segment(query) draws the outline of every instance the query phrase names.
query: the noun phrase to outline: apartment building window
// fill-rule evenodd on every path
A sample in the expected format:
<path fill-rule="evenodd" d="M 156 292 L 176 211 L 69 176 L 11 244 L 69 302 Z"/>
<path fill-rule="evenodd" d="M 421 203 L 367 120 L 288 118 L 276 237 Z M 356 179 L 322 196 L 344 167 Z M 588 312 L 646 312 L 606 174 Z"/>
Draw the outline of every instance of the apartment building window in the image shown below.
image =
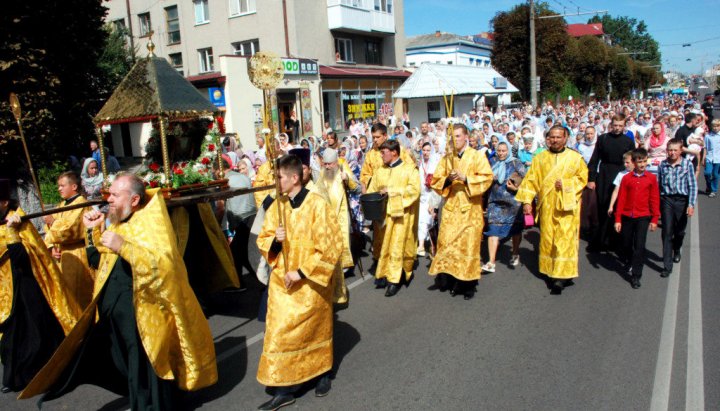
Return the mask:
<path fill-rule="evenodd" d="M 374 9 L 377 11 L 381 11 L 389 13 L 392 13 L 393 7 L 393 0 L 374 0 Z"/>
<path fill-rule="evenodd" d="M 380 43 L 373 41 L 366 41 L 365 56 L 366 64 L 373 64 L 380 65 L 381 63 Z"/>
<path fill-rule="evenodd" d="M 148 36 L 151 30 L 151 24 L 150 13 L 143 13 L 138 15 L 139 21 L 140 35 L 141 37 L 146 36 Z"/>
<path fill-rule="evenodd" d="M 168 55 L 171 64 L 173 68 L 175 68 L 182 75 L 184 75 L 183 64 L 182 54 L 180 53 L 173 53 Z"/>
<path fill-rule="evenodd" d="M 260 50 L 259 43 L 259 39 L 250 40 L 232 43 L 233 49 L 235 55 L 246 56 L 251 57 Z"/>
<path fill-rule="evenodd" d="M 256 0 L 229 0 L 229 11 L 230 16 L 235 16 L 252 13 L 256 12 Z"/>
<path fill-rule="evenodd" d="M 195 25 L 201 24 L 208 23 L 210 19 L 209 14 L 208 0 L 193 0 L 194 7 L 195 13 Z"/>
<path fill-rule="evenodd" d="M 353 55 L 352 44 L 352 40 L 344 38 L 336 38 L 335 40 L 336 56 L 338 61 L 347 62 L 354 62 Z"/>
<path fill-rule="evenodd" d="M 180 43 L 181 39 L 180 32 L 180 27 L 178 15 L 178 11 L 177 6 L 171 6 L 166 8 L 165 7 L 166 16 L 168 39 L 168 44 L 173 44 Z"/>
<path fill-rule="evenodd" d="M 213 71 L 214 70 L 213 55 L 212 48 L 205 48 L 203 49 L 199 49 L 198 52 L 200 71 L 201 73 Z"/>
<path fill-rule="evenodd" d="M 124 32 L 126 28 L 125 21 L 124 19 L 119 19 L 112 21 L 112 23 L 115 30 L 119 30 L 120 32 Z"/>

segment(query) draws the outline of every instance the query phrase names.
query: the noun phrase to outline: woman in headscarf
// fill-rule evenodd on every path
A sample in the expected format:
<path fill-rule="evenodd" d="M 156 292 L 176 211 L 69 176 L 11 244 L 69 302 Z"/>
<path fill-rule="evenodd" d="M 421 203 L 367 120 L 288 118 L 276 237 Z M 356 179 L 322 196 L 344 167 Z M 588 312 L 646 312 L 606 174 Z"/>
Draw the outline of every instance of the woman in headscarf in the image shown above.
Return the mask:
<path fill-rule="evenodd" d="M 492 167 L 494 178 L 493 183 L 489 191 L 487 215 L 488 227 L 485 234 L 488 238 L 488 250 L 489 260 L 481 269 L 486 272 L 495 272 L 496 253 L 500 240 L 512 237 L 512 257 L 510 261 L 510 267 L 516 267 L 519 263 L 519 249 L 524 220 L 521 204 L 514 199 L 521 180 L 525 175 L 526 169 L 523 163 L 513 157 L 507 143 L 502 142 L 497 145 L 497 160 Z"/>
<path fill-rule="evenodd" d="M 244 157 L 239 161 L 238 166 L 238 171 L 242 174 L 246 175 L 251 181 L 255 181 L 255 171 L 252 166 L 252 161 L 248 157 Z"/>
<path fill-rule="evenodd" d="M 86 194 L 86 199 L 94 199 L 101 197 L 100 189 L 101 190 L 104 177 L 99 168 L 98 162 L 91 157 L 86 159 L 85 159 L 81 173 L 82 186 Z"/>
<path fill-rule="evenodd" d="M 647 170 L 657 175 L 658 167 L 661 162 L 667 158 L 667 153 L 666 148 L 668 139 L 667 139 L 664 122 L 659 121 L 654 123 L 651 129 L 647 134 L 647 136 L 644 141 L 644 147 L 648 153 L 648 163 Z"/>
<path fill-rule="evenodd" d="M 343 158 L 357 180 L 359 181 L 361 167 L 359 163 L 356 150 L 352 150 L 352 143 L 349 139 L 344 141 L 340 148 L 340 153 L 344 152 Z M 358 226 L 362 227 L 364 219 L 360 204 L 360 193 L 349 193 L 349 203 L 352 215 L 358 221 Z"/>

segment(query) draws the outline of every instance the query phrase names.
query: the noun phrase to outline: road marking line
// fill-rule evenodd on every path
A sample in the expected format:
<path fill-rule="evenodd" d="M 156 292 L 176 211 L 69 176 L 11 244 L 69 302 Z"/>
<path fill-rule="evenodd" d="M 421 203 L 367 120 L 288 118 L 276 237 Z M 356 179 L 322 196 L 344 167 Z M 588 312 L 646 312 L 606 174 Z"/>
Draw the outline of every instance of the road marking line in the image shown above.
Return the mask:
<path fill-rule="evenodd" d="M 701 271 L 699 229 L 698 215 L 691 218 L 691 247 L 690 252 L 688 330 L 686 394 L 686 403 L 685 410 L 704 410 L 704 384 L 703 351 L 702 315 L 701 292 Z"/>
<path fill-rule="evenodd" d="M 253 345 L 263 340 L 264 336 L 264 332 L 261 332 L 250 338 L 243 343 L 239 344 L 234 347 L 223 352 L 217 355 L 216 360 L 218 363 L 223 361 L 231 357 L 241 351 L 248 348 Z M 348 290 L 352 289 L 358 286 L 364 282 L 375 277 L 368 275 L 363 278 L 358 279 L 349 285 L 347 286 Z"/>
<path fill-rule="evenodd" d="M 669 407 L 669 400 L 676 326 L 677 320 L 677 311 L 681 268 L 681 264 L 675 264 L 673 271 L 669 278 L 660 339 L 659 349 L 656 367 L 650 409 L 652 411 L 667 411 Z"/>

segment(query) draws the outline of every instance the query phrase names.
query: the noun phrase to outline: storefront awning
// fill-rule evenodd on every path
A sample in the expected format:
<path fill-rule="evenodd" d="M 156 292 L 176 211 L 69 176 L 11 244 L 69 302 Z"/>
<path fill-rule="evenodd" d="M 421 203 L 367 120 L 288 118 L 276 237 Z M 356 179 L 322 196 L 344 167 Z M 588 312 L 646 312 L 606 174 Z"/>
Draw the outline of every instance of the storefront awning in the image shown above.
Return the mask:
<path fill-rule="evenodd" d="M 398 90 L 394 95 L 395 98 L 417 98 L 440 97 L 444 95 L 484 95 L 502 93 L 512 93 L 520 91 L 492 68 L 486 67 L 465 66 L 424 63 L 412 75 Z"/>
<path fill-rule="evenodd" d="M 405 79 L 410 77 L 411 73 L 407 71 L 390 67 L 384 68 L 360 68 L 340 66 L 330 66 L 320 65 L 320 73 L 321 77 L 333 77 L 338 78 L 342 77 L 349 78 L 359 77 L 366 78 L 400 78 Z"/>
<path fill-rule="evenodd" d="M 225 84 L 227 78 L 219 72 L 210 72 L 212 73 L 199 74 L 201 75 L 188 76 L 187 79 L 190 82 L 196 87 L 200 88 Z"/>

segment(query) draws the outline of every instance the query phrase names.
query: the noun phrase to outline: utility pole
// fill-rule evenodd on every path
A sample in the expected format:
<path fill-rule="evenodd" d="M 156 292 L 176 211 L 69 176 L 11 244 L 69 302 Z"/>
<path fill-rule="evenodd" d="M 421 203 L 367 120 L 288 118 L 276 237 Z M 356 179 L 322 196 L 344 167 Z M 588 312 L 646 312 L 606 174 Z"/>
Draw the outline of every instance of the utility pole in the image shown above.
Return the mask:
<path fill-rule="evenodd" d="M 529 0 L 529 21 L 530 43 L 530 81 L 531 101 L 531 105 L 534 109 L 538 107 L 537 92 L 536 50 L 535 27 L 535 15 L 534 2 L 533 0 Z"/>
<path fill-rule="evenodd" d="M 535 6 L 533 0 L 528 0 L 529 4 L 529 25 L 530 47 L 530 81 L 531 103 L 533 107 L 538 107 L 538 98 L 537 94 L 538 90 L 538 85 L 536 61 L 535 17 Z M 555 18 L 569 16 L 575 16 L 589 14 L 603 14 L 607 13 L 607 9 L 602 11 L 598 11 L 582 12 L 566 14 L 551 15 L 536 17 L 539 19 Z"/>

